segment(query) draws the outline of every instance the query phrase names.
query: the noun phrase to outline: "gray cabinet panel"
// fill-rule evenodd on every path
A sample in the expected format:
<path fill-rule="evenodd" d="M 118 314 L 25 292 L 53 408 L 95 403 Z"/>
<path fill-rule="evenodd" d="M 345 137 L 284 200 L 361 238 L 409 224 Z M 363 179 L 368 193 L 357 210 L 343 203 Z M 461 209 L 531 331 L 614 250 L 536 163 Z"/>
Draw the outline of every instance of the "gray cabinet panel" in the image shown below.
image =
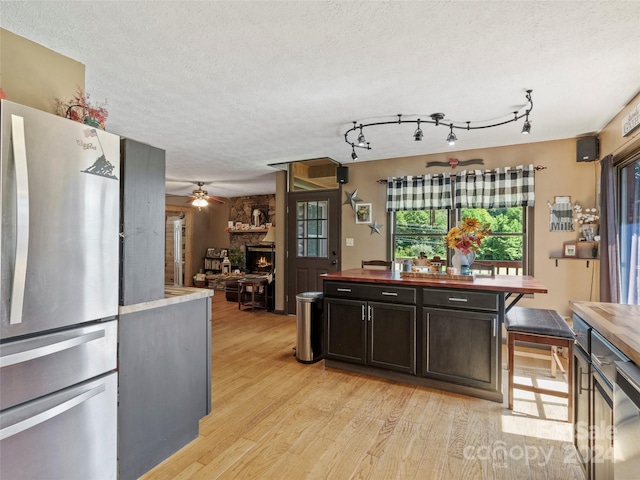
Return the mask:
<path fill-rule="evenodd" d="M 122 234 L 121 245 L 121 276 L 120 305 L 131 305 L 164 298 L 165 202 L 165 151 L 157 148 L 128 139 L 123 139 L 121 143 L 121 230 Z"/>
<path fill-rule="evenodd" d="M 119 374 L 118 443 L 120 480 L 135 479 L 198 436 L 198 421 L 210 411 L 210 371 L 211 365 L 210 342 L 210 300 L 207 298 L 121 315 L 120 319 Z"/>

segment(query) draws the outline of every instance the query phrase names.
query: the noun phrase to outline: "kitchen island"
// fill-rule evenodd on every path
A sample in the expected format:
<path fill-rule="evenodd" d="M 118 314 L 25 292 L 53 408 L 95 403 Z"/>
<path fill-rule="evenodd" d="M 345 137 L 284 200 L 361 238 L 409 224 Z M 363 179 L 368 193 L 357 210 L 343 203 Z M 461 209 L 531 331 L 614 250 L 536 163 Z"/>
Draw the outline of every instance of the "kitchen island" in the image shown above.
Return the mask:
<path fill-rule="evenodd" d="M 475 277 L 471 280 L 443 276 L 435 277 L 403 277 L 400 272 L 368 269 L 352 269 L 323 275 L 324 284 L 324 349 L 326 366 L 465 394 L 499 402 L 503 400 L 502 392 L 501 361 L 502 325 L 505 313 L 525 294 L 546 293 L 547 289 L 531 276 L 509 276 Z"/>

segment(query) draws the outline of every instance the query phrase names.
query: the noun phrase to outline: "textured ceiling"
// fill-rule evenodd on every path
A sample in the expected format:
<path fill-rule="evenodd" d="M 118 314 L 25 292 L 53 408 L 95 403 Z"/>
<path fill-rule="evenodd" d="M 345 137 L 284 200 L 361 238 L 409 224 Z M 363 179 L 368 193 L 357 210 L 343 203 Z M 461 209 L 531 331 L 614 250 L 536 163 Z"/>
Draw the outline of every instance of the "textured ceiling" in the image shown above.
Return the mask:
<path fill-rule="evenodd" d="M 211 195 L 232 196 L 275 192 L 275 170 L 267 164 L 328 156 L 349 165 L 351 150 L 342 137 L 354 120 L 369 122 L 391 120 L 400 112 L 408 119 L 425 118 L 433 112 L 445 112 L 447 120 L 476 121 L 496 119 L 525 105 L 525 89 L 533 89 L 532 135 L 520 135 L 521 122 L 481 131 L 458 131 L 458 150 L 568 138 L 599 131 L 640 89 L 640 1 L 552 1 L 292 2 L 152 1 L 28 2 L 0 1 L 0 26 L 85 64 L 87 89 L 93 100 L 107 99 L 109 112 L 107 129 L 167 150 L 167 178 L 184 182 L 167 182 L 167 193 L 188 194 L 200 180 Z M 447 129 L 424 125 L 425 141 L 415 143 L 411 138 L 415 125 L 376 127 L 365 132 L 373 150 L 358 150 L 360 161 L 451 151 L 445 141 Z"/>

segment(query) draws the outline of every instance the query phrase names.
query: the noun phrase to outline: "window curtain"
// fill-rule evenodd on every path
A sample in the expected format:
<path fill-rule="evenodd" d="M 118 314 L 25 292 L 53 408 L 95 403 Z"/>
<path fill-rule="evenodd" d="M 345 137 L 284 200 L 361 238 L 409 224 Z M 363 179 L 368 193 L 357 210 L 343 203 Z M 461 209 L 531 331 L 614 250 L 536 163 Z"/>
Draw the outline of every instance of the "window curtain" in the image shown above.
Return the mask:
<path fill-rule="evenodd" d="M 601 239 L 600 248 L 600 302 L 619 303 L 619 281 L 617 251 L 617 234 L 615 222 L 615 212 L 616 202 L 614 188 L 613 155 L 609 155 L 601 161 L 601 168 L 600 191 L 601 195 L 600 216 L 600 235 Z"/>
<path fill-rule="evenodd" d="M 408 210 L 450 209 L 452 205 L 451 180 L 450 174 L 440 175 L 405 176 L 403 177 L 389 177 L 387 181 L 387 201 L 386 208 L 388 212 Z"/>
<path fill-rule="evenodd" d="M 454 205 L 458 208 L 501 208 L 527 206 L 534 206 L 534 185 L 535 169 L 533 165 L 500 168 L 493 170 L 483 170 L 463 171 L 456 173 Z"/>

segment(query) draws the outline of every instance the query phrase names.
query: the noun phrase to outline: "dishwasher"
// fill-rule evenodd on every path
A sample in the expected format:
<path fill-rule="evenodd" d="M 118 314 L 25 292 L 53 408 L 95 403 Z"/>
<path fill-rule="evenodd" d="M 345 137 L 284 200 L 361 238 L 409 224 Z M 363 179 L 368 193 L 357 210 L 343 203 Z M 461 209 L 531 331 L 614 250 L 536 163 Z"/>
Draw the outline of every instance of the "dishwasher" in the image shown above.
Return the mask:
<path fill-rule="evenodd" d="M 615 479 L 637 479 L 640 471 L 640 368 L 630 362 L 616 362 L 616 382 L 614 386 L 614 425 L 615 429 L 614 456 L 614 469 Z"/>

